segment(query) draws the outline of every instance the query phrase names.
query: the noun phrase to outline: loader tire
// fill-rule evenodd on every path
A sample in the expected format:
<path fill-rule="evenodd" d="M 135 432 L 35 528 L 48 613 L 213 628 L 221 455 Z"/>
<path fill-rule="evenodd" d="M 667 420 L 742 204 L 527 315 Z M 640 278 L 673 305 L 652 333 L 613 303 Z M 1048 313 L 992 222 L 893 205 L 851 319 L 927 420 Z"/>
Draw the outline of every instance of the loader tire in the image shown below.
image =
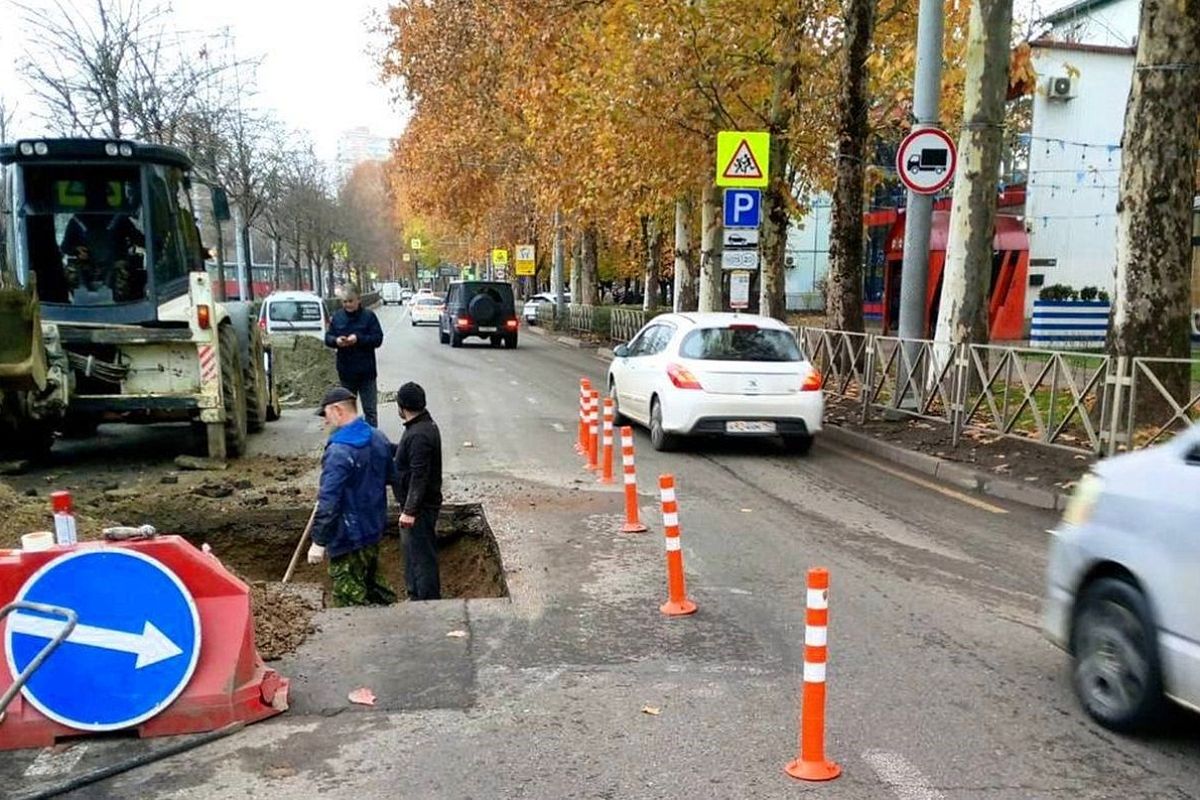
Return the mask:
<path fill-rule="evenodd" d="M 252 326 L 250 348 L 251 363 L 244 366 L 247 414 L 247 430 L 251 433 L 257 433 L 263 430 L 267 421 L 271 418 L 269 412 L 269 392 L 264 361 L 264 351 L 260 331 L 256 326 Z"/>
<path fill-rule="evenodd" d="M 224 426 L 227 458 L 241 457 L 245 452 L 248 426 L 247 399 L 239 347 L 236 333 L 231 325 L 222 325 L 219 330 L 219 340 L 222 389 L 222 402 L 225 412 Z"/>

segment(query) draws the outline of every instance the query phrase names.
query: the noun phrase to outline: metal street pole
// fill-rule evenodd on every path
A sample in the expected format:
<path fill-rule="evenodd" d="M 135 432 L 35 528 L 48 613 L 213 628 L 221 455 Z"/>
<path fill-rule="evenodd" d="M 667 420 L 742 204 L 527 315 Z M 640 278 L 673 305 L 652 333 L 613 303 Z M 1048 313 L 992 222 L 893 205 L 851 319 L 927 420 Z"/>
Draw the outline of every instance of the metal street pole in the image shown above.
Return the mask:
<path fill-rule="evenodd" d="M 554 215 L 554 224 L 555 228 L 552 279 L 552 288 L 555 295 L 556 312 L 555 317 L 558 321 L 566 317 L 566 305 L 564 279 L 565 249 L 564 232 L 561 209 L 556 209 Z"/>
<path fill-rule="evenodd" d="M 926 338 L 926 302 L 928 283 L 928 268 L 933 196 L 914 193 L 911 189 L 907 194 L 907 204 L 900 293 L 899 337 L 911 339 Z M 919 7 L 913 113 L 915 118 L 913 130 L 938 126 L 943 54 L 944 0 L 920 0 Z"/>
<path fill-rule="evenodd" d="M 916 193 L 910 190 L 907 194 L 907 204 L 900 291 L 900 313 L 898 334 L 901 339 L 926 339 L 926 310 L 928 283 L 928 269 L 933 197 Z M 919 6 L 913 112 L 914 118 L 913 131 L 939 125 L 939 109 L 943 56 L 944 0 L 920 0 Z M 908 407 L 916 402 L 912 381 L 921 380 L 920 376 L 913 376 L 919 354 L 919 345 L 905 345 L 902 349 L 901 368 L 902 382 L 894 402 L 899 406 Z"/>

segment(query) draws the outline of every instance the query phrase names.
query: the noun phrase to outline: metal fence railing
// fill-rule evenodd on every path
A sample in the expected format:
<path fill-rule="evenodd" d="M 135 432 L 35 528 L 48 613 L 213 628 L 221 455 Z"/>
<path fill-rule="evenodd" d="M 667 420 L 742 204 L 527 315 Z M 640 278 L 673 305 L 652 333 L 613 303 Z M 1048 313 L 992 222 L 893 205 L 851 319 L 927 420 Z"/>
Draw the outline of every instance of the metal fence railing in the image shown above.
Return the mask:
<path fill-rule="evenodd" d="M 568 327 L 571 332 L 580 333 L 591 333 L 593 329 L 594 307 L 590 305 L 574 304 L 568 305 Z"/>
<path fill-rule="evenodd" d="M 613 308 L 611 311 L 609 336 L 613 343 L 625 343 L 630 341 L 644 325 L 646 321 L 646 315 L 644 311 L 639 309 Z"/>
<path fill-rule="evenodd" d="M 988 345 L 959 345 L 813 328 L 799 328 L 796 334 L 806 355 L 825 377 L 825 393 L 859 403 L 864 421 L 872 410 L 936 420 L 950 425 L 955 445 L 965 429 L 1096 455 L 1143 447 L 1162 441 L 1200 420 L 1200 359 L 1121 358 L 1095 353 Z"/>

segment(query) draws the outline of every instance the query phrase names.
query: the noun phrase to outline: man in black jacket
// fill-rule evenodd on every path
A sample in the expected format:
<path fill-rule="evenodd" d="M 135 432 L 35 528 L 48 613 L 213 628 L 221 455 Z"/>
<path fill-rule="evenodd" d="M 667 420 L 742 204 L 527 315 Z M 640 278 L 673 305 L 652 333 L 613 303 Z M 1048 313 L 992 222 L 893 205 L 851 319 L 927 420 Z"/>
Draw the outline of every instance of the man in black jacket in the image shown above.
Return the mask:
<path fill-rule="evenodd" d="M 375 350 L 382 345 L 383 333 L 377 317 L 371 310 L 362 307 L 360 294 L 356 286 L 346 285 L 342 291 L 342 310 L 334 314 L 325 337 L 326 346 L 337 349 L 336 365 L 340 383 L 358 397 L 366 421 L 373 427 L 378 427 L 377 408 L 377 374 Z"/>
<path fill-rule="evenodd" d="M 404 553 L 406 589 L 410 600 L 432 600 L 441 598 L 436 548 L 436 525 L 442 501 L 442 460 L 440 431 L 427 410 L 424 389 L 409 381 L 397 391 L 397 401 L 405 429 L 396 451 L 397 482 L 394 488 L 396 500 L 403 507 L 399 522 Z"/>

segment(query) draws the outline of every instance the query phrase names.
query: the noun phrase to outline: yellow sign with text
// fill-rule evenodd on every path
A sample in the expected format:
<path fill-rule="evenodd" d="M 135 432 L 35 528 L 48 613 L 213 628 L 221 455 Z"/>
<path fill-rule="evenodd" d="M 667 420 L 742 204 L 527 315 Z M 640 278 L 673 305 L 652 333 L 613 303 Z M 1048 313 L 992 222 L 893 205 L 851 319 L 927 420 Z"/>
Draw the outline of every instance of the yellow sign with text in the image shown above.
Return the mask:
<path fill-rule="evenodd" d="M 533 276 L 536 272 L 536 253 L 534 245 L 517 245 L 515 255 L 515 273 L 519 276 Z"/>
<path fill-rule="evenodd" d="M 731 188 L 758 188 L 767 187 L 769 180 L 770 138 L 769 132 L 739 131 L 720 131 L 717 140 L 716 177 L 715 182 L 717 186 Z"/>

